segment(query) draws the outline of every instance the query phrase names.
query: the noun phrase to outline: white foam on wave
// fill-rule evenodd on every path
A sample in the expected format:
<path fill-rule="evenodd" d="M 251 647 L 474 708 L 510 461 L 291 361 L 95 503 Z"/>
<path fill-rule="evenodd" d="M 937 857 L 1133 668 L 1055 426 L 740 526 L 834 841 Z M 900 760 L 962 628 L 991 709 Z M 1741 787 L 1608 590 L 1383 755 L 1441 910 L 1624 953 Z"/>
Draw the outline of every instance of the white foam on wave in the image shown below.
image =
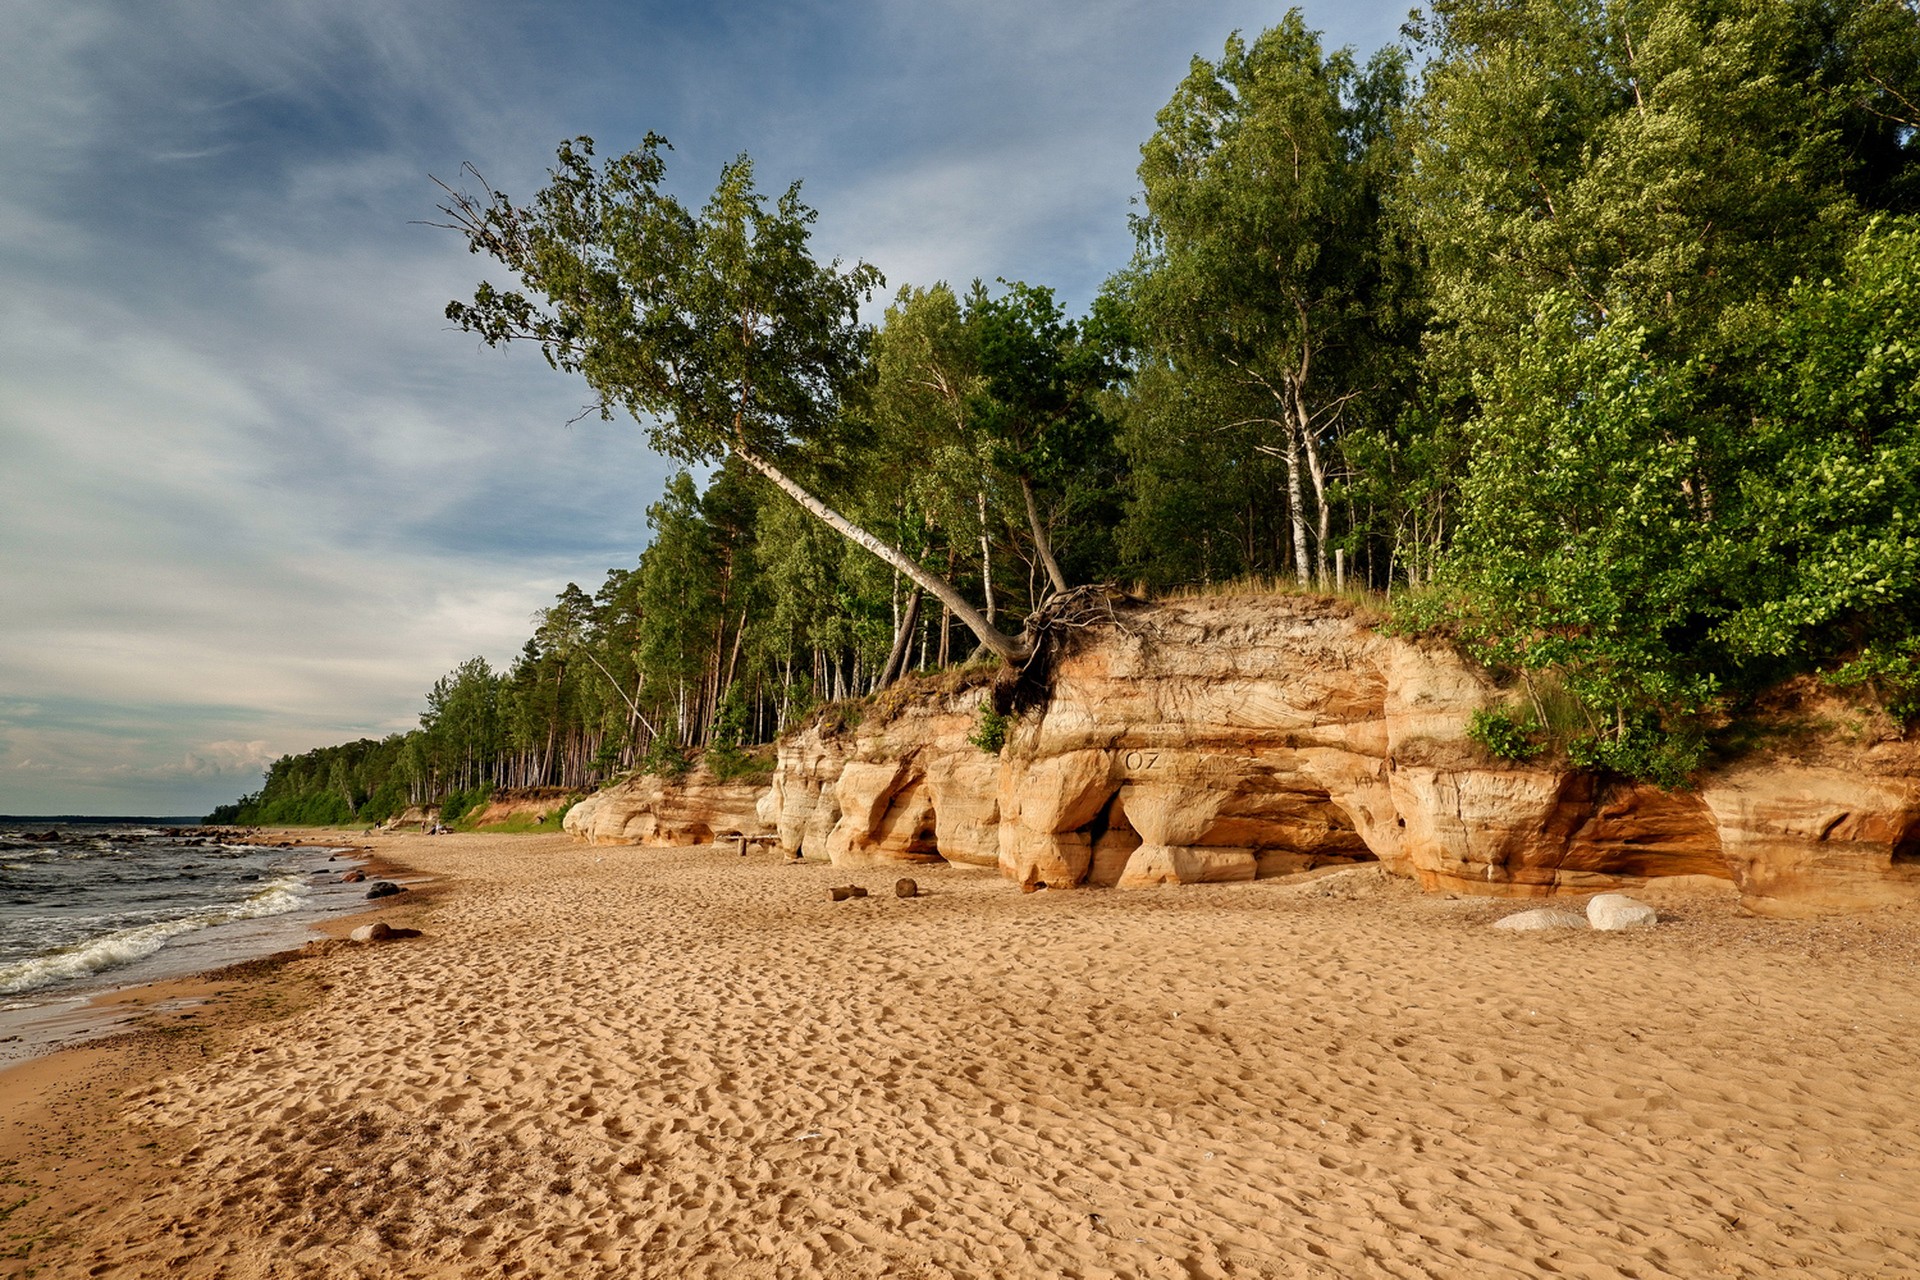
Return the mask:
<path fill-rule="evenodd" d="M 172 938 L 237 921 L 265 918 L 298 910 L 308 895 L 303 879 L 286 877 L 270 883 L 240 903 L 178 919 L 124 929 L 23 961 L 0 965 L 0 996 L 15 995 L 63 982 L 91 976 L 141 960 L 164 947 Z"/>
<path fill-rule="evenodd" d="M 246 901 L 230 909 L 225 920 L 257 919 L 286 913 L 297 909 L 309 895 L 303 879 L 287 878 L 273 883 Z"/>

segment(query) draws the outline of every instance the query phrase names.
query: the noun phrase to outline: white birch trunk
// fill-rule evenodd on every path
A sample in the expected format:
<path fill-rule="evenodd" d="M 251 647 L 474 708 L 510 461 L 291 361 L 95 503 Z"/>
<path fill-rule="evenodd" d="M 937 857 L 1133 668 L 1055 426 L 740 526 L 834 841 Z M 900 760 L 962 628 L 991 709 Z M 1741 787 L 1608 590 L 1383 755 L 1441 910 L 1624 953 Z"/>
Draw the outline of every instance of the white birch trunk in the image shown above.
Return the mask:
<path fill-rule="evenodd" d="M 840 515 L 770 463 L 736 442 L 730 447 L 741 460 L 777 485 L 811 514 L 895 568 L 948 607 L 991 650 L 1007 661 L 1022 660 L 1027 654 L 1022 641 L 1002 634 L 947 581 L 927 570 L 905 554 Z M 987 608 L 992 609 L 990 588 Z"/>

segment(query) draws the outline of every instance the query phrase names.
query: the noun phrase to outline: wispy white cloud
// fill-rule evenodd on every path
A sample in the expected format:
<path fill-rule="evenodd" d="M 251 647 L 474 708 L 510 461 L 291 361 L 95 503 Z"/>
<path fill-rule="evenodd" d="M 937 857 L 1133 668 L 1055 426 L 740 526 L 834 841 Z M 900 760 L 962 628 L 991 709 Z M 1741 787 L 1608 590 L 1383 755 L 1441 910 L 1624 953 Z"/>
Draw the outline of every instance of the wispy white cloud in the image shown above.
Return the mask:
<path fill-rule="evenodd" d="M 528 6 L 513 0 L 177 0 L 24 0 L 10 8 L 0 64 L 0 452 L 0 812 L 196 807 L 253 787 L 263 760 L 333 740 L 408 728 L 433 677 L 473 653 L 506 662 L 553 591 L 633 561 L 668 464 L 647 454 L 634 424 L 566 424 L 586 397 L 529 351 L 491 352 L 446 326 L 441 309 L 487 273 L 451 234 L 414 224 L 434 215 L 431 183 L 471 159 L 516 196 L 532 194 L 560 138 L 588 132 L 612 153 L 657 129 L 675 140 L 672 182 L 698 200 L 731 155 L 754 153 L 768 188 L 805 177 L 823 254 L 876 261 L 896 283 L 1007 275 L 1053 285 L 1078 305 L 1124 260 L 1136 149 L 1191 53 L 1215 53 L 1229 29 L 1271 23 L 1282 10 L 1250 0 L 870 0 L 695 6 L 669 2 Z M 1331 40 L 1371 45 L 1391 35 L 1400 4 L 1327 7 Z"/>

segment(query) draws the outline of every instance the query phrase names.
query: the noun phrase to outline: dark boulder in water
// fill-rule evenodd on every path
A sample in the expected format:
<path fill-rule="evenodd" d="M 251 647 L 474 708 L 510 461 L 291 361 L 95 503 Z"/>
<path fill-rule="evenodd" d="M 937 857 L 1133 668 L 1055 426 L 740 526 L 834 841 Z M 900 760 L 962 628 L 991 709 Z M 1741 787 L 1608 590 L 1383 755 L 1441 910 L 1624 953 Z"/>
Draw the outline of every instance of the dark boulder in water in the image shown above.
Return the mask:
<path fill-rule="evenodd" d="M 388 881 L 375 881 L 370 886 L 366 894 L 367 899 L 377 899 L 395 895 L 405 892 L 404 888 Z"/>

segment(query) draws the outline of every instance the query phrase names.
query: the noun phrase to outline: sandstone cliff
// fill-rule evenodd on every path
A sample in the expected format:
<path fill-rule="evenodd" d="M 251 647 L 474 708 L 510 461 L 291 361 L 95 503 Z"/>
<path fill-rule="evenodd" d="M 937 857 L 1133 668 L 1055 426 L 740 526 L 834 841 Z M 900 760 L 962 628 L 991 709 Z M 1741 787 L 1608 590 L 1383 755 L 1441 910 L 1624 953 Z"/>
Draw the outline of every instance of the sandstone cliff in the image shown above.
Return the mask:
<path fill-rule="evenodd" d="M 1733 881 L 1750 909 L 1777 914 L 1853 908 L 1920 899 L 1920 755 L 1910 743 L 1841 741 L 1830 734 L 1797 751 L 1773 750 L 1704 777 L 1697 790 L 1677 794 L 1566 768 L 1507 764 L 1490 758 L 1464 736 L 1471 712 L 1507 698 L 1449 648 L 1380 635 L 1340 601 L 1267 595 L 1130 606 L 1074 630 L 996 755 L 969 742 L 993 693 L 983 672 L 901 685 L 865 705 L 860 722 L 816 724 L 783 741 L 770 789 L 717 783 L 697 772 L 675 786 L 639 777 L 575 806 L 565 829 L 594 842 L 693 843 L 740 833 L 776 832 L 782 848 L 848 866 L 939 861 L 995 869 L 1026 887 L 1123 886 L 1246 880 L 1371 859 L 1434 890 L 1525 896 L 1618 887 L 1661 876 L 1706 875 Z"/>
<path fill-rule="evenodd" d="M 464 815 L 464 821 L 475 828 L 506 822 L 517 817 L 524 817 L 537 825 L 551 823 L 553 815 L 561 811 L 576 794 L 562 787 L 497 790 L 481 808 Z"/>
<path fill-rule="evenodd" d="M 766 789 L 764 779 L 719 780 L 699 766 L 676 778 L 640 773 L 580 801 L 567 811 L 563 824 L 565 832 L 591 844 L 632 844 L 654 846 L 694 845 L 741 836 L 770 836 L 774 827 L 756 812 Z"/>
<path fill-rule="evenodd" d="M 1595 890 L 1662 876 L 1703 874 L 1732 879 L 1752 909 L 1777 913 L 1856 908 L 1920 897 L 1920 757 L 1904 742 L 1754 759 L 1707 777 L 1697 791 L 1676 794 L 1568 769 L 1508 765 L 1488 758 L 1463 732 L 1473 710 L 1506 700 L 1481 673 L 1448 649 L 1378 635 L 1339 602 L 1285 596 L 1197 600 L 1129 609 L 1081 634 L 1054 663 L 1048 696 L 1015 721 L 1003 752 L 991 756 L 966 741 L 990 692 L 979 686 L 936 696 L 889 695 L 854 729 L 808 729 L 786 741 L 763 813 L 777 825 L 783 847 L 843 864 L 938 860 L 992 867 L 1029 888 L 1245 880 L 1370 858 L 1435 890 L 1516 895 Z"/>

